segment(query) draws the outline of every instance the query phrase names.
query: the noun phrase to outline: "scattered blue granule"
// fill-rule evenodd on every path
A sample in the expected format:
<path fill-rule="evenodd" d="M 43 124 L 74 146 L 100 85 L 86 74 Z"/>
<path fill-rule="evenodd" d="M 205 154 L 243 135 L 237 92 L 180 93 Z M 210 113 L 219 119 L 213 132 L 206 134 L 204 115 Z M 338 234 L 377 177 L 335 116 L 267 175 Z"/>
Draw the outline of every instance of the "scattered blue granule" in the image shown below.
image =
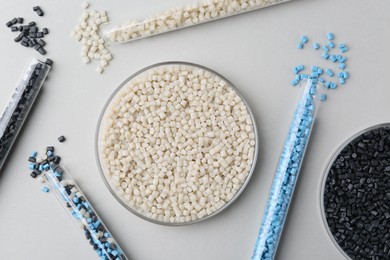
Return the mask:
<path fill-rule="evenodd" d="M 302 162 L 305 149 L 308 142 L 311 130 L 314 120 L 315 106 L 313 101 L 314 97 L 311 93 L 316 86 L 309 81 L 299 102 L 294 113 L 293 117 L 277 168 L 267 203 L 262 222 L 251 260 L 273 260 L 285 220 L 296 182 L 298 173 Z"/>
<path fill-rule="evenodd" d="M 312 66 L 309 75 L 303 73 L 304 69 L 303 65 L 296 66 L 293 70 L 295 77 L 290 83 L 293 87 L 299 85 L 301 81 L 308 79 L 313 81 L 316 85 L 320 84 L 329 89 L 336 89 L 339 84 L 344 85 L 349 77 L 348 71 L 345 71 L 347 64 L 346 65 L 347 58 L 342 54 L 348 51 L 348 46 L 344 43 L 340 43 L 338 46 L 339 53 L 330 53 L 337 51 L 336 44 L 334 41 L 335 37 L 332 32 L 328 32 L 326 36 L 327 36 L 327 40 L 322 46 L 323 51 L 321 55 L 323 59 L 330 62 L 330 66 L 335 66 L 331 64 L 336 64 L 337 68 L 335 69 L 341 69 L 340 73 L 336 73 L 330 68 L 321 68 L 317 66 Z M 303 34 L 299 43 L 302 48 L 304 44 L 308 42 L 308 38 Z M 337 82 L 333 82 L 326 78 L 328 77 L 332 78 L 336 74 L 338 75 Z M 320 43 L 313 43 L 314 50 L 320 49 Z M 325 78 L 320 77 L 324 74 Z"/>

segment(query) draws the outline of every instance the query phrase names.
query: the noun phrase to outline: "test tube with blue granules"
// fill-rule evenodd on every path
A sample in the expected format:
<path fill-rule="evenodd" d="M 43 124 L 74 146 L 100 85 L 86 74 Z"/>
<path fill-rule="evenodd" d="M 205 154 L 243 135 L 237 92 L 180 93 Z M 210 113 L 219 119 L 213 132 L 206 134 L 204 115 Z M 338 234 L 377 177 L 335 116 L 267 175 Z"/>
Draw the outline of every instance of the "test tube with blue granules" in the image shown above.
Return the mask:
<path fill-rule="evenodd" d="M 101 260 L 126 260 L 128 259 L 118 244 L 100 218 L 90 203 L 75 182 L 67 172 L 63 170 L 62 166 L 51 164 L 50 167 L 44 176 L 50 187 L 50 191 L 54 193 L 76 224 L 80 229 Z"/>
<path fill-rule="evenodd" d="M 320 103 L 316 93 L 316 83 L 311 80 L 308 80 L 295 110 L 278 164 L 264 213 L 260 229 L 251 260 L 269 260 L 274 259 L 291 200 L 305 152 L 308 143 L 318 107 Z"/>

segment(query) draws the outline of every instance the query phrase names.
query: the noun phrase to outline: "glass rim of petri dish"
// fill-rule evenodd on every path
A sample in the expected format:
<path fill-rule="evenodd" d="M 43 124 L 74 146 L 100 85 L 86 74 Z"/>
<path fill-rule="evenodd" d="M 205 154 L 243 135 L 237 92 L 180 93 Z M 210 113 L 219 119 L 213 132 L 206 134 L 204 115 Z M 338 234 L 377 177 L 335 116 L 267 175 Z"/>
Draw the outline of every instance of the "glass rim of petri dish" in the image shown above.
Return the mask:
<path fill-rule="evenodd" d="M 259 150 L 259 144 L 258 131 L 254 115 L 247 101 L 232 83 L 224 77 L 210 68 L 190 62 L 178 61 L 168 61 L 164 62 L 156 63 L 137 71 L 120 84 L 113 92 L 104 105 L 102 111 L 99 116 L 95 134 L 95 155 L 99 171 L 104 183 L 110 192 L 119 203 L 129 211 L 135 215 L 147 221 L 157 224 L 167 226 L 185 226 L 201 222 L 211 218 L 219 214 L 231 205 L 242 193 L 248 184 L 255 170 L 257 162 Z M 227 86 L 233 89 L 243 102 L 250 117 L 252 122 L 255 139 L 254 154 L 252 164 L 243 183 L 235 195 L 220 208 L 212 213 L 196 220 L 185 222 L 166 222 L 153 219 L 142 214 L 131 206 L 115 191 L 115 187 L 111 184 L 101 164 L 99 148 L 99 139 L 100 131 L 104 117 L 110 104 L 122 88 L 126 87 L 128 83 L 144 73 L 152 69 L 163 66 L 175 66 L 173 65 L 185 66 L 189 66 L 205 70 L 217 76 L 226 82 Z"/>
<path fill-rule="evenodd" d="M 320 192 L 320 208 L 322 221 L 328 235 L 335 246 L 345 258 L 349 260 L 353 260 L 340 246 L 335 239 L 328 225 L 325 213 L 324 198 L 325 187 L 329 171 L 330 171 L 331 167 L 338 156 L 343 149 L 356 138 L 369 131 L 386 127 L 390 127 L 390 123 L 381 123 L 368 127 L 364 128 L 364 129 L 357 132 L 350 137 L 346 140 L 337 148 L 328 161 L 322 177 Z"/>

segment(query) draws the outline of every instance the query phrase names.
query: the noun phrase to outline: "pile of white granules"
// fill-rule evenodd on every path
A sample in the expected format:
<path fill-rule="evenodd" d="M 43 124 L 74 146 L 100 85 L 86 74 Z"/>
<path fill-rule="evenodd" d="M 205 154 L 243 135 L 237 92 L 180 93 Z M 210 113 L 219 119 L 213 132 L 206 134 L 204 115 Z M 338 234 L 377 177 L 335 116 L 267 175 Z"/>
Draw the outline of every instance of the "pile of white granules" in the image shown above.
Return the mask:
<path fill-rule="evenodd" d="M 117 194 L 130 208 L 143 215 L 156 221 L 170 223 L 189 223 L 210 215 L 222 208 L 241 188 L 251 170 L 255 158 L 256 141 L 253 120 L 244 102 L 234 89 L 225 81 L 212 72 L 189 64 L 165 64 L 151 68 L 132 79 L 118 91 L 111 101 L 103 115 L 98 138 L 98 149 L 102 171 Z"/>

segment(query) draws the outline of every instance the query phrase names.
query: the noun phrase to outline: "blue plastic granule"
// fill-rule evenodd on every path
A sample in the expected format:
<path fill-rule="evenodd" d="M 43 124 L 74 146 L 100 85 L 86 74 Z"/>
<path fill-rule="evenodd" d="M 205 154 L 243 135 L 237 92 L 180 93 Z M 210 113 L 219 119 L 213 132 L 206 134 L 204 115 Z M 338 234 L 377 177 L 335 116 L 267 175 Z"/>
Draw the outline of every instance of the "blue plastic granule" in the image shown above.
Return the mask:
<path fill-rule="evenodd" d="M 322 56 L 323 58 L 323 59 L 327 60 L 329 57 L 329 55 L 326 51 L 325 54 L 324 52 Z"/>
<path fill-rule="evenodd" d="M 329 77 L 333 77 L 334 74 L 332 70 L 330 69 L 328 69 L 327 68 L 326 73 Z"/>
<path fill-rule="evenodd" d="M 328 46 L 324 45 L 322 48 L 325 52 L 329 52 L 330 50 Z"/>
<path fill-rule="evenodd" d="M 307 44 L 308 40 L 307 36 L 303 35 L 301 37 L 301 43 L 305 44 L 306 42 Z"/>

